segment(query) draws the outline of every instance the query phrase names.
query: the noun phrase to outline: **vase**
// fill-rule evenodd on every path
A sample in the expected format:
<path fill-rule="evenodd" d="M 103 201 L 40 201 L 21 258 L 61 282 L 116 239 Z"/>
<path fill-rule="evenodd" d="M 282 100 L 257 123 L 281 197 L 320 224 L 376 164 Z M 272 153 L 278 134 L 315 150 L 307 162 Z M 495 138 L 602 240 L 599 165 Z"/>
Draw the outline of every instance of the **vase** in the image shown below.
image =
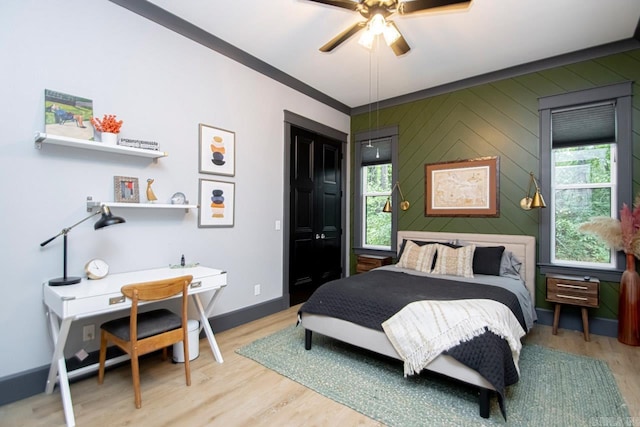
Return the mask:
<path fill-rule="evenodd" d="M 636 270 L 635 263 L 635 256 L 632 254 L 626 254 L 626 268 L 622 275 L 620 285 L 619 307 L 618 318 L 618 340 L 626 345 L 636 346 L 640 346 L 640 276 Z"/>
<path fill-rule="evenodd" d="M 101 139 L 102 143 L 114 145 L 117 145 L 118 139 L 118 134 L 114 133 L 106 132 L 102 132 L 101 135 Z"/>

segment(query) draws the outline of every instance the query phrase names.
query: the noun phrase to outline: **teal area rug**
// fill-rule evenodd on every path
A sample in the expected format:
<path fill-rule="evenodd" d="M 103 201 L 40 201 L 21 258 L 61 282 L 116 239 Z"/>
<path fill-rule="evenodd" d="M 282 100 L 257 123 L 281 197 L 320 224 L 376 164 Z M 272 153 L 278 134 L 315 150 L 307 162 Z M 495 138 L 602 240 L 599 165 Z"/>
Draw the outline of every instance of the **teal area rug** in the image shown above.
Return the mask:
<path fill-rule="evenodd" d="M 492 398 L 490 419 L 479 417 L 477 389 L 430 373 L 404 378 L 402 362 L 375 354 L 314 333 L 312 350 L 304 350 L 304 329 L 300 327 L 289 327 L 241 348 L 237 352 L 325 396 L 389 426 L 482 426 L 501 425 L 524 426 L 617 426 L 632 425 L 632 419 L 607 364 L 600 360 L 566 353 L 534 345 L 524 346 L 520 359 L 521 379 L 516 385 L 508 387 L 506 396 L 507 422 L 501 417 L 496 398 Z"/>

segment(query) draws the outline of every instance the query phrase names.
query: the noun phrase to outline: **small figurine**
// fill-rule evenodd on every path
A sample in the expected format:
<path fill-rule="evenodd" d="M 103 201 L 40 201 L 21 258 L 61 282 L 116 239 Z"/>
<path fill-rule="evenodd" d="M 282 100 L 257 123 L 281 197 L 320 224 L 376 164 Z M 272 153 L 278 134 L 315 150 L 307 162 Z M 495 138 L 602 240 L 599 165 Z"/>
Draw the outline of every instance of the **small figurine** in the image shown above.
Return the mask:
<path fill-rule="evenodd" d="M 146 196 L 148 201 L 152 203 L 157 200 L 157 198 L 154 193 L 151 187 L 151 183 L 152 185 L 154 181 L 154 179 L 147 179 L 147 183 Z"/>

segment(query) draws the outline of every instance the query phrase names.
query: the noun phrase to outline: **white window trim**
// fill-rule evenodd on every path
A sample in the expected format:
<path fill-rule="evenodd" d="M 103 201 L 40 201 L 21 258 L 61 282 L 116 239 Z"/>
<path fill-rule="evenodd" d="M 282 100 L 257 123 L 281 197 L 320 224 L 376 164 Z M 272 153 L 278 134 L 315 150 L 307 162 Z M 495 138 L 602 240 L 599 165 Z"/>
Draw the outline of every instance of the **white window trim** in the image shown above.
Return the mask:
<path fill-rule="evenodd" d="M 611 174 L 609 183 L 564 184 L 555 184 L 555 173 L 551 173 L 551 178 L 550 182 L 551 186 L 551 207 L 556 206 L 555 196 L 557 190 L 586 189 L 611 188 L 611 196 L 610 217 L 617 218 L 617 172 L 618 168 L 617 159 L 617 143 L 608 144 L 611 151 Z M 555 209 L 552 208 L 550 214 L 550 260 L 551 264 L 570 267 L 587 268 L 595 268 L 616 269 L 616 250 L 610 249 L 610 263 L 599 263 L 578 261 L 562 260 L 557 259 L 555 255 L 556 241 L 556 226 Z M 551 158 L 551 165 L 555 166 L 555 155 L 556 151 L 552 149 Z M 596 145 L 605 145 L 603 144 L 593 144 Z"/>
<path fill-rule="evenodd" d="M 367 249 L 391 251 L 391 246 L 370 245 L 365 242 L 366 237 L 366 197 L 376 197 L 381 196 L 386 197 L 390 197 L 392 191 L 386 192 L 374 192 L 366 193 L 364 188 L 367 181 L 366 172 L 366 167 L 360 165 L 360 175 L 361 179 L 360 184 L 360 191 L 361 195 L 360 199 L 361 213 L 361 247 Z M 391 162 L 383 164 L 390 164 L 393 169 L 393 163 Z M 393 235 L 393 227 L 391 232 Z"/>

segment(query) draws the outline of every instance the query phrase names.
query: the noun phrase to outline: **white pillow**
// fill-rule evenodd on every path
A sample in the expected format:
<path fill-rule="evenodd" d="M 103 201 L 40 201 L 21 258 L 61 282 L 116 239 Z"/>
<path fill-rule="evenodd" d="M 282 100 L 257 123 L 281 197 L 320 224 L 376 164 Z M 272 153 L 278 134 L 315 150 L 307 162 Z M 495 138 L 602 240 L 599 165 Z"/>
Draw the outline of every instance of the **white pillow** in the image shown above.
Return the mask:
<path fill-rule="evenodd" d="M 447 246 L 436 244 L 437 253 L 436 264 L 433 270 L 433 274 L 441 274 L 468 277 L 473 278 L 473 258 L 475 250 L 475 245 L 464 246 L 459 248 L 451 248 Z"/>
<path fill-rule="evenodd" d="M 407 268 L 428 273 L 431 272 L 431 268 L 433 263 L 433 259 L 436 252 L 436 246 L 438 245 L 430 244 L 420 246 L 411 241 L 406 241 L 403 252 L 399 261 L 396 265 L 398 267 Z"/>

